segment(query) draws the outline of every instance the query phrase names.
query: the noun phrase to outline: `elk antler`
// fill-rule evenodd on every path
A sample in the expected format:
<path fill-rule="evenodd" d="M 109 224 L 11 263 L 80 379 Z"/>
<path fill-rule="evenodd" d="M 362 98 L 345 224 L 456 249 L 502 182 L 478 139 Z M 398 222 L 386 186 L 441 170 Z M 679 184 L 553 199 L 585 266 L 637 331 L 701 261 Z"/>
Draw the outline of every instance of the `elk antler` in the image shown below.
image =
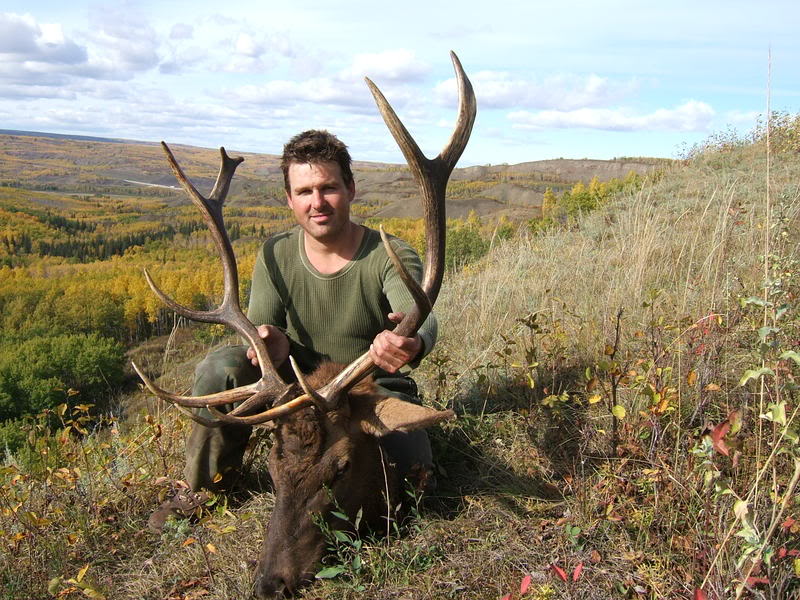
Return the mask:
<path fill-rule="evenodd" d="M 192 310 L 177 303 L 160 290 L 145 268 L 145 277 L 152 290 L 166 305 L 179 314 L 196 321 L 228 325 L 245 338 L 255 350 L 261 368 L 262 378 L 253 384 L 209 395 L 194 397 L 175 394 L 165 391 L 152 381 L 133 363 L 133 367 L 145 384 L 156 396 L 184 407 L 208 407 L 243 401 L 247 401 L 236 409 L 238 413 L 247 412 L 260 407 L 267 399 L 271 400 L 286 393 L 291 387 L 283 382 L 275 370 L 269 357 L 264 340 L 259 336 L 256 326 L 247 319 L 240 307 L 238 275 L 234 253 L 223 222 L 222 208 L 236 169 L 244 159 L 240 157 L 230 159 L 224 148 L 220 148 L 221 160 L 220 170 L 214 186 L 208 198 L 203 197 L 185 175 L 166 143 L 162 142 L 170 167 L 178 180 L 193 202 L 201 211 L 211 233 L 222 261 L 224 287 L 223 300 L 217 308 L 209 311 Z M 209 421 L 192 415 L 194 419 L 207 426 Z"/>
<path fill-rule="evenodd" d="M 451 52 L 459 93 L 459 113 L 454 132 L 442 151 L 435 159 L 428 159 L 421 151 L 384 96 L 371 80 L 366 80 L 384 120 L 402 152 L 420 188 L 426 236 L 426 249 L 424 273 L 421 289 L 407 272 L 383 235 L 383 242 L 392 260 L 410 291 L 417 299 L 415 305 L 395 328 L 394 333 L 406 337 L 413 336 L 427 317 L 438 296 L 444 272 L 445 238 L 445 201 L 447 182 L 469 139 L 476 115 L 477 105 L 472 86 L 457 56 Z M 319 392 L 330 402 L 349 389 L 373 370 L 375 366 L 366 353 L 347 367 L 331 382 Z M 423 293 L 428 302 L 419 299 Z"/>
<path fill-rule="evenodd" d="M 174 173 L 195 204 L 201 208 L 219 250 L 225 275 L 225 292 L 222 304 L 212 312 L 192 311 L 175 303 L 158 289 L 145 271 L 148 282 L 158 296 L 173 310 L 191 319 L 230 325 L 248 340 L 256 352 L 262 371 L 262 377 L 257 383 L 210 395 L 194 397 L 171 394 L 161 389 L 134 367 L 149 389 L 159 397 L 185 407 L 206 407 L 218 421 L 212 421 L 190 414 L 197 421 L 208 426 L 218 426 L 222 423 L 257 425 L 285 416 L 312 404 L 328 410 L 336 407 L 341 396 L 376 368 L 367 352 L 349 365 L 333 380 L 318 391 L 308 388 L 292 360 L 298 380 L 306 393 L 284 403 L 294 389 L 279 378 L 268 356 L 264 342 L 239 308 L 235 258 L 222 219 L 221 209 L 235 169 L 243 159 L 230 159 L 221 148 L 223 163 L 217 181 L 209 199 L 203 198 L 186 178 L 166 145 L 162 143 Z M 447 182 L 469 139 L 476 115 L 476 101 L 473 89 L 455 53 L 451 52 L 459 93 L 459 115 L 454 132 L 440 154 L 434 159 L 426 158 L 383 95 L 371 80 L 365 79 L 386 124 L 401 149 L 421 191 L 427 248 L 422 286 L 417 283 L 402 264 L 381 229 L 382 240 L 389 256 L 415 301 L 414 306 L 392 331 L 404 337 L 413 337 L 430 312 L 440 290 L 444 268 L 445 230 L 445 198 Z M 243 400 L 242 404 L 228 414 L 220 411 L 214 407 Z M 267 404 L 267 400 L 274 400 L 272 408 L 257 414 L 250 414 Z"/>

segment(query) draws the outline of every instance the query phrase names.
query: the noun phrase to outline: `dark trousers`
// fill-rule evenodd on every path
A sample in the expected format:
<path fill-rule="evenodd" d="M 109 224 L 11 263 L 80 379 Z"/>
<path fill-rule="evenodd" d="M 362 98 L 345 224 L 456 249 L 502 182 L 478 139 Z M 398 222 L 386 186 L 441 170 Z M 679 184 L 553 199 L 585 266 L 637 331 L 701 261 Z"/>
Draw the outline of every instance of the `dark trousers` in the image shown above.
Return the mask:
<path fill-rule="evenodd" d="M 186 462 L 184 477 L 192 490 L 206 489 L 217 491 L 228 489 L 239 474 L 245 450 L 252 430 L 251 426 L 227 425 L 212 429 L 195 423 L 186 444 Z M 254 367 L 246 357 L 247 346 L 223 346 L 209 353 L 196 367 L 192 395 L 205 395 L 256 382 L 261 376 L 260 369 Z M 391 433 L 381 438 L 382 446 L 402 476 L 409 474 L 415 464 L 428 469 L 432 463 L 432 455 L 428 435 L 423 429 L 407 433 L 399 432 Z M 413 380 L 402 376 L 376 378 L 379 393 L 419 404 Z M 207 409 L 199 409 L 199 414 L 213 419 Z M 231 410 L 234 405 L 229 405 L 221 410 Z"/>

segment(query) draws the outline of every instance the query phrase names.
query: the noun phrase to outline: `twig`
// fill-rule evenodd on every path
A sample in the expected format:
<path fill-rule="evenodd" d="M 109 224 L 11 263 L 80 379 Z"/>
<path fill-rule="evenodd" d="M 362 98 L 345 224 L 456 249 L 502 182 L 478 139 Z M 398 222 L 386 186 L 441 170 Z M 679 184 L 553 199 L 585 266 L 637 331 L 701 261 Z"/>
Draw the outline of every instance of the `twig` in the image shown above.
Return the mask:
<path fill-rule="evenodd" d="M 747 584 L 747 582 L 753 570 L 761 561 L 763 551 L 781 520 L 784 511 L 790 500 L 793 496 L 794 490 L 800 478 L 800 458 L 794 458 L 795 467 L 794 472 L 780 505 L 780 509 L 773 519 L 756 553 L 752 559 L 745 575 L 737 587 L 736 592 L 736 599 L 740 598 Z"/>
<path fill-rule="evenodd" d="M 383 447 L 379 445 L 379 451 L 381 460 L 381 464 L 384 478 L 386 506 L 387 512 L 387 522 L 386 520 L 387 533 L 386 540 L 388 546 L 391 534 L 391 502 L 389 492 L 389 485 Z"/>
<path fill-rule="evenodd" d="M 612 430 L 612 455 L 616 456 L 617 449 L 619 442 L 619 435 L 618 431 L 619 421 L 618 417 L 613 412 L 613 407 L 618 404 L 618 385 L 624 375 L 623 369 L 619 369 L 619 373 L 611 373 L 611 396 Z M 619 347 L 621 332 L 621 319 L 624 311 L 624 307 L 620 307 L 616 316 L 615 333 L 615 337 L 610 358 L 614 361 Z"/>

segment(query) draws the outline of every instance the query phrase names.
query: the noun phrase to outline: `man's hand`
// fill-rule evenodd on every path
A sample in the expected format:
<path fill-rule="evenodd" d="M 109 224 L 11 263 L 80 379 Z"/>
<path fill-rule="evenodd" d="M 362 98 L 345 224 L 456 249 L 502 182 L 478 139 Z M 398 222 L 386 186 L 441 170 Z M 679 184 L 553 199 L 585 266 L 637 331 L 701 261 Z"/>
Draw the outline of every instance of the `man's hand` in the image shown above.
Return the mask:
<path fill-rule="evenodd" d="M 288 338 L 281 330 L 274 326 L 270 325 L 259 325 L 257 329 L 260 337 L 265 340 L 269 356 L 273 364 L 276 368 L 282 364 L 288 357 L 290 349 Z M 255 367 L 260 365 L 254 349 L 251 346 L 247 351 L 247 357 Z"/>
<path fill-rule="evenodd" d="M 406 337 L 400 336 L 386 329 L 375 337 L 369 351 L 369 356 L 376 366 L 389 373 L 394 373 L 415 358 L 422 349 L 423 344 L 419 334 L 412 337 Z M 389 313 L 388 318 L 394 323 L 400 323 L 404 317 L 404 313 Z"/>

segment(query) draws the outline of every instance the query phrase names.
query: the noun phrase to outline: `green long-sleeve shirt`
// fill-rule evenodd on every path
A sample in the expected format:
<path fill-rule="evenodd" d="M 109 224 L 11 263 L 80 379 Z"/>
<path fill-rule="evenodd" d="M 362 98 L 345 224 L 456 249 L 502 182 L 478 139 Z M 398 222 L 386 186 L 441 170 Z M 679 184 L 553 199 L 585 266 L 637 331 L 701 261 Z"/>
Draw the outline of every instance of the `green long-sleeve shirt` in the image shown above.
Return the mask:
<path fill-rule="evenodd" d="M 342 363 L 350 363 L 368 350 L 376 335 L 386 329 L 392 329 L 395 325 L 387 319 L 388 312 L 406 312 L 413 306 L 414 301 L 393 266 L 377 231 L 366 228 L 362 242 L 353 260 L 335 274 L 322 274 L 312 266 L 305 252 L 302 229 L 297 227 L 288 232 L 276 235 L 267 240 L 259 251 L 253 273 L 248 316 L 253 323 L 274 325 L 284 330 L 290 341 L 290 353 L 304 370 L 312 368 L 322 359 Z M 391 242 L 400 259 L 415 279 L 421 282 L 422 266 L 419 257 L 410 246 L 398 238 L 390 236 Z M 423 355 L 430 351 L 436 340 L 438 326 L 432 313 L 418 331 L 423 343 L 423 350 L 414 362 L 414 367 Z"/>

